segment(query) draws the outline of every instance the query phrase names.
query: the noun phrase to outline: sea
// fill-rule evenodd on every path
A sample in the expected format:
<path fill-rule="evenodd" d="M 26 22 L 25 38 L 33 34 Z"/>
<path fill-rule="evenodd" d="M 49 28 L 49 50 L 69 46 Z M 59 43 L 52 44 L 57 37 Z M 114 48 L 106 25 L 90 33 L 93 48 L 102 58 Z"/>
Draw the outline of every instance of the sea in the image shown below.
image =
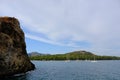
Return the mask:
<path fill-rule="evenodd" d="M 118 60 L 109 60 L 93 61 L 80 61 L 76 60 L 78 61 L 31 61 L 35 64 L 36 68 L 35 70 L 27 72 L 28 73 L 16 75 L 5 79 L 1 79 L 4 80 L 120 80 L 120 61 Z"/>

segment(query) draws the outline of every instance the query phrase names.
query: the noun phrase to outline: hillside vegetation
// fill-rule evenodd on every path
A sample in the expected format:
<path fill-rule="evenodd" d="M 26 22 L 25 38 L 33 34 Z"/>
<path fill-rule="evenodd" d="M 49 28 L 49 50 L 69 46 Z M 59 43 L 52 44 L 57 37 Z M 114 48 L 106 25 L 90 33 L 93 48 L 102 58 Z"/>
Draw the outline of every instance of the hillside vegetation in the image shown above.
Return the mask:
<path fill-rule="evenodd" d="M 56 54 L 52 55 L 48 54 L 44 55 L 46 54 L 43 55 L 29 56 L 31 60 L 120 60 L 120 57 L 112 56 L 102 56 L 96 55 L 90 52 L 84 51 L 73 51 L 75 52 L 71 52 L 63 54 Z"/>

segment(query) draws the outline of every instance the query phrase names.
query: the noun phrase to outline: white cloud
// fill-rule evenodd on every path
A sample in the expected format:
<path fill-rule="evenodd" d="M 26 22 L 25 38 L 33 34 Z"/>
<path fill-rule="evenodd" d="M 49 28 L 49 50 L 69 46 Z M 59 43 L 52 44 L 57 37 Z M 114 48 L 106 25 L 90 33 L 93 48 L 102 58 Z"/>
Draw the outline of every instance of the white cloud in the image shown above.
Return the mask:
<path fill-rule="evenodd" d="M 52 0 L 35 0 L 37 1 L 29 0 L 22 1 L 18 0 L 14 0 L 12 1 L 6 0 L 2 0 L 0 4 L 0 15 L 5 15 L 14 16 L 20 19 L 23 24 L 26 25 L 22 28 L 24 29 L 25 28 L 31 32 L 33 32 L 28 34 L 27 33 L 26 37 L 37 40 L 52 44 L 58 45 L 77 46 L 78 48 L 82 48 L 82 45 L 77 44 L 76 42 L 80 42 L 85 41 L 91 44 L 91 46 L 89 50 L 91 50 L 95 51 L 99 53 L 106 53 L 113 52 L 110 54 L 114 54 L 115 50 L 117 54 L 119 50 L 115 48 L 118 47 L 120 48 L 120 43 L 119 45 L 120 37 L 119 38 L 120 30 L 120 22 L 119 24 L 120 18 L 120 4 L 119 6 L 120 2 L 119 0 L 112 1 L 114 0 L 91 0 L 93 1 L 85 0 L 58 0 L 60 1 Z M 43 34 L 48 38 L 41 37 L 31 34 L 33 33 L 39 34 Z M 89 49 L 87 47 L 87 45 L 85 49 Z"/>

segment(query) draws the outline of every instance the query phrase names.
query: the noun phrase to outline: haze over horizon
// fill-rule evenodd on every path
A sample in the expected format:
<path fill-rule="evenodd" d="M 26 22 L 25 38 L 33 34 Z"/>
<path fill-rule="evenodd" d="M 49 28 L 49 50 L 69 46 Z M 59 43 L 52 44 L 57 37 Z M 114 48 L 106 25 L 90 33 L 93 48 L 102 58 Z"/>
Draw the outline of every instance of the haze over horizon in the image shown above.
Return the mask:
<path fill-rule="evenodd" d="M 17 0 L 11 0 L 13 1 L 7 0 L 1 0 L 0 5 L 0 16 L 7 16 L 16 17 L 20 22 L 22 28 L 25 33 L 25 36 L 28 54 L 30 52 L 34 52 L 34 51 L 42 53 L 54 53 L 52 54 L 59 53 L 63 53 L 80 50 L 84 50 L 92 52 L 98 55 L 111 55 L 120 56 L 120 35 L 119 37 L 120 31 L 120 1 L 118 0 L 23 0 L 25 1 Z"/>

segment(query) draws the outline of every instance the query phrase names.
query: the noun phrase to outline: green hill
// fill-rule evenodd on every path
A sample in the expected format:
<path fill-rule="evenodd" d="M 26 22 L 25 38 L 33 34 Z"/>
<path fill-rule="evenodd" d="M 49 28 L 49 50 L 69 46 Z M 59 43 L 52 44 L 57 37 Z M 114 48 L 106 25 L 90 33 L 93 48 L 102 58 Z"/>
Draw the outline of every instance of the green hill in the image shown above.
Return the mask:
<path fill-rule="evenodd" d="M 84 51 L 75 51 L 73 52 L 65 53 L 68 55 L 89 55 L 91 56 L 96 55 L 90 52 Z"/>
<path fill-rule="evenodd" d="M 32 60 L 120 60 L 120 57 L 112 56 L 102 56 L 96 55 L 90 52 L 86 51 L 73 51 L 75 52 L 71 52 L 63 54 L 56 54 L 52 55 L 48 54 L 49 55 L 44 55 L 30 56 L 31 61 Z"/>

